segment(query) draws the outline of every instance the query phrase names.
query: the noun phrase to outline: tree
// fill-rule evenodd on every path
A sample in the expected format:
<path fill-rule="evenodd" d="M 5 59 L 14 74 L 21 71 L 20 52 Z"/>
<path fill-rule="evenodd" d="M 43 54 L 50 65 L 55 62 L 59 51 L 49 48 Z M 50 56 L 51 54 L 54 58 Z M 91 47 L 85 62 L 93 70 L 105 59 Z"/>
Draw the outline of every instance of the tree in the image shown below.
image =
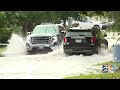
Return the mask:
<path fill-rule="evenodd" d="M 99 11 L 0 11 L 0 36 L 1 34 L 0 39 L 2 36 L 2 40 L 5 37 L 10 38 L 11 33 L 20 31 L 20 30 L 21 29 L 22 32 L 23 36 L 26 36 L 26 32 L 31 32 L 35 26 L 44 22 L 44 23 L 47 22 L 56 23 L 60 23 L 61 20 L 64 20 L 64 24 L 65 26 L 65 21 L 69 18 L 67 17 L 72 17 L 76 19 L 79 18 L 84 17 L 85 15 L 89 16 L 98 15 L 104 15 L 105 12 Z M 6 33 L 9 33 L 7 34 L 6 35 L 6 37 L 5 34 Z M 22 28 L 22 30 L 21 28 L 21 26 Z M 18 27 L 19 28 L 20 28 L 19 30 Z M 4 32 L 4 36 L 3 34 Z"/>
<path fill-rule="evenodd" d="M 116 31 L 119 32 L 120 30 L 120 11 L 110 11 L 108 15 L 109 15 L 109 17 L 110 21 L 114 21 L 115 22 L 112 27 L 111 29 L 112 31 Z"/>

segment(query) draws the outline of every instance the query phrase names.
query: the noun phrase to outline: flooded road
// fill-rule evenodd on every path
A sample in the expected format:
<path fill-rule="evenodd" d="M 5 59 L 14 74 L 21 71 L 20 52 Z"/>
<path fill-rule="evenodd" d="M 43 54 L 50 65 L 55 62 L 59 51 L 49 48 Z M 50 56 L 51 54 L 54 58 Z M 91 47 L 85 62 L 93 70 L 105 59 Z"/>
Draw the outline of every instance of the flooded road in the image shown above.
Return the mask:
<path fill-rule="evenodd" d="M 0 78 L 15 79 L 19 78 L 20 79 L 26 78 L 27 79 L 52 79 L 58 79 L 63 78 L 66 76 L 80 74 L 87 74 L 92 72 L 95 73 L 100 73 L 98 72 L 97 72 L 95 67 L 92 65 L 102 62 L 104 62 L 112 60 L 112 53 L 109 51 L 102 50 L 102 51 L 100 54 L 96 55 L 96 54 L 91 56 L 75 55 L 69 56 L 65 56 L 63 52 L 62 46 L 61 46 L 57 48 L 52 52 L 50 52 L 47 54 L 42 54 L 26 55 L 25 46 L 25 42 L 20 36 L 13 34 L 10 40 L 10 44 L 8 45 L 7 50 L 2 54 L 6 56 L 4 57 L 0 57 Z"/>

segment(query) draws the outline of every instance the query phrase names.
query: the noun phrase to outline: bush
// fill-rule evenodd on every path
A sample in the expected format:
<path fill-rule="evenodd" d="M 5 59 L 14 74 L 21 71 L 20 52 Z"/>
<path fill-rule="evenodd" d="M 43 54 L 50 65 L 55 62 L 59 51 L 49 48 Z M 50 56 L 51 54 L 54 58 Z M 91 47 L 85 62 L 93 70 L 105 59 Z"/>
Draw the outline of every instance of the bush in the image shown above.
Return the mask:
<path fill-rule="evenodd" d="M 3 28 L 1 29 L 0 30 L 0 43 L 7 43 L 7 42 L 10 37 L 12 32 L 9 30 Z"/>
<path fill-rule="evenodd" d="M 8 41 L 10 38 L 13 32 L 19 34 L 21 31 L 20 27 L 15 27 L 13 28 L 1 28 L 0 31 L 0 43 L 8 43 Z"/>

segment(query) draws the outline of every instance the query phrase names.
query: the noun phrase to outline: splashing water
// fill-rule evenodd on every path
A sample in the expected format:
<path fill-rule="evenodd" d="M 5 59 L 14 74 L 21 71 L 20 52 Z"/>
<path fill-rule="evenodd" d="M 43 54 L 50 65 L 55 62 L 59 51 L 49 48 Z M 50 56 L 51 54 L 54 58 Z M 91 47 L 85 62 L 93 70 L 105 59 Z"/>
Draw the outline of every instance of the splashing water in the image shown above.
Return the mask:
<path fill-rule="evenodd" d="M 11 39 L 9 41 L 9 45 L 8 45 L 6 50 L 3 54 L 6 56 L 12 56 L 21 55 L 25 55 L 26 51 L 25 44 L 25 42 L 21 36 L 14 34 L 12 34 Z"/>

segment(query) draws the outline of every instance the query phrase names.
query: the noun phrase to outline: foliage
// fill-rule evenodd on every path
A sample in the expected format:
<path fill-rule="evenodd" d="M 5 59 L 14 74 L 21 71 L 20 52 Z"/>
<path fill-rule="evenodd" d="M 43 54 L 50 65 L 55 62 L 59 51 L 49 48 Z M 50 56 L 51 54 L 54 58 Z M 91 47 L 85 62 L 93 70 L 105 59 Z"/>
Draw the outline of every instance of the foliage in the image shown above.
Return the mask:
<path fill-rule="evenodd" d="M 63 19 L 64 21 L 68 19 L 68 17 L 74 17 L 76 19 L 82 17 L 86 15 L 88 16 L 99 15 L 104 15 L 105 12 L 99 11 L 0 11 L 0 42 L 4 43 L 8 41 L 6 40 L 10 38 L 8 37 L 10 37 L 12 32 L 16 32 L 21 31 L 25 36 L 27 31 L 32 31 L 34 27 L 38 24 L 40 24 L 44 22 L 60 23 L 60 20 Z M 6 29 L 9 28 L 9 30 Z M 17 29 L 20 28 L 19 30 Z"/>
<path fill-rule="evenodd" d="M 120 30 L 120 11 L 110 11 L 108 15 L 110 20 L 115 22 L 112 27 L 111 30 L 115 32 L 119 32 Z"/>
<path fill-rule="evenodd" d="M 5 43 L 7 43 L 8 39 L 9 39 L 12 33 L 11 30 L 3 28 L 1 28 L 0 31 L 0 42 Z"/>
<path fill-rule="evenodd" d="M 120 72 L 116 72 L 118 73 L 108 73 L 96 74 L 82 75 L 74 76 L 63 78 L 66 79 L 119 79 L 120 77 Z"/>

